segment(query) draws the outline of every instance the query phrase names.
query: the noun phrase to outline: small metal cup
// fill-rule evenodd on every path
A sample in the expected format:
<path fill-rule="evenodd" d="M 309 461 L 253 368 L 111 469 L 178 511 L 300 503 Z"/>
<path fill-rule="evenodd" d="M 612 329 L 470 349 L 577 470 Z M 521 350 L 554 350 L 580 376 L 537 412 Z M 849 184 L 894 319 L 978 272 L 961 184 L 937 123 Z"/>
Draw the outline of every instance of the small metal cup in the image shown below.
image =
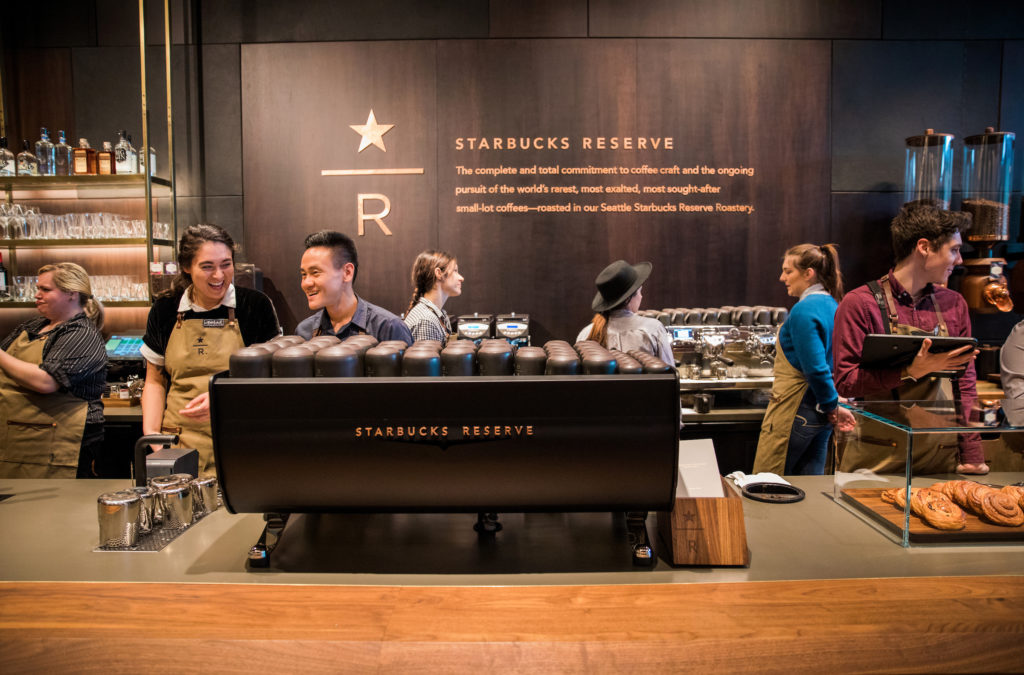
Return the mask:
<path fill-rule="evenodd" d="M 186 528 L 191 524 L 193 516 L 193 504 L 192 489 L 189 484 L 175 484 L 162 487 L 159 494 L 163 509 L 163 528 L 173 530 Z"/>
<path fill-rule="evenodd" d="M 694 396 L 694 410 L 698 413 L 709 413 L 713 405 L 713 395 L 706 393 L 699 393 Z"/>
<path fill-rule="evenodd" d="M 100 494 L 97 501 L 99 530 L 99 546 L 106 548 L 116 548 L 131 547 L 136 545 L 139 531 L 139 515 L 141 500 L 137 494 L 128 490 Z"/>
<path fill-rule="evenodd" d="M 163 488 L 170 486 L 182 484 L 188 484 L 192 477 L 188 474 L 164 474 L 166 475 L 153 476 L 148 479 L 149 486 L 157 493 L 157 497 L 154 503 L 154 525 L 161 525 L 164 521 L 164 501 L 159 495 Z"/>
<path fill-rule="evenodd" d="M 213 476 L 203 476 L 192 481 L 194 518 L 197 519 L 210 513 L 218 508 L 217 489 L 217 479 Z"/>
<path fill-rule="evenodd" d="M 139 520 L 138 518 L 139 530 L 139 534 L 147 534 L 151 532 L 155 522 L 155 507 L 157 500 L 156 495 L 156 491 L 150 487 L 144 486 L 131 487 L 131 491 L 138 495 L 140 499 Z"/>

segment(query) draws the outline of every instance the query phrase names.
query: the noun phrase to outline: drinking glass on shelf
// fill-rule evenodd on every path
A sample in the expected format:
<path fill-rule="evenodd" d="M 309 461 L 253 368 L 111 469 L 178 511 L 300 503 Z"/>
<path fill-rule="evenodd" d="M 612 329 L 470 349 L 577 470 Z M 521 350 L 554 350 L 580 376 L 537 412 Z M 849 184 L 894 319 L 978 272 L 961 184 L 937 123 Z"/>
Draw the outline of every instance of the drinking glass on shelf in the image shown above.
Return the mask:
<path fill-rule="evenodd" d="M 15 300 L 21 302 L 27 302 L 34 300 L 35 290 L 35 278 L 28 276 L 14 276 L 15 286 Z"/>
<path fill-rule="evenodd" d="M 108 302 L 113 299 L 110 290 L 109 277 L 106 275 L 94 275 L 91 279 L 95 295 L 103 302 Z"/>
<path fill-rule="evenodd" d="M 84 236 L 84 231 L 81 216 L 83 214 L 74 213 L 65 215 L 65 237 L 69 239 L 82 239 Z"/>

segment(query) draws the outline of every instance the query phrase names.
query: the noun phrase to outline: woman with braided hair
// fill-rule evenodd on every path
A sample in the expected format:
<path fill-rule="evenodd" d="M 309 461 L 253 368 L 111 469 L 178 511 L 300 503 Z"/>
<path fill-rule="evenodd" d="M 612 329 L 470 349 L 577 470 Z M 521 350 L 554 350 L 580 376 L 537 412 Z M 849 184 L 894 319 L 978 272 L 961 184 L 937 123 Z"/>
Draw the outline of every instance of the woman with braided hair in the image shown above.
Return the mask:
<path fill-rule="evenodd" d="M 443 308 L 448 298 L 460 295 L 464 278 L 459 272 L 456 258 L 450 254 L 442 251 L 427 250 L 418 255 L 412 267 L 411 278 L 413 285 L 413 295 L 404 320 L 411 333 L 414 340 L 436 340 L 444 344 L 452 331 L 451 323 Z"/>
<path fill-rule="evenodd" d="M 834 316 L 843 291 L 837 247 L 833 244 L 802 244 L 785 251 L 779 280 L 785 284 L 788 295 L 799 298 L 784 324 L 780 327 L 777 341 L 772 394 L 761 429 L 753 471 L 793 475 L 818 475 L 824 473 L 828 444 L 833 426 L 846 430 L 853 429 L 854 419 L 850 411 L 840 407 L 832 373 L 832 339 Z"/>

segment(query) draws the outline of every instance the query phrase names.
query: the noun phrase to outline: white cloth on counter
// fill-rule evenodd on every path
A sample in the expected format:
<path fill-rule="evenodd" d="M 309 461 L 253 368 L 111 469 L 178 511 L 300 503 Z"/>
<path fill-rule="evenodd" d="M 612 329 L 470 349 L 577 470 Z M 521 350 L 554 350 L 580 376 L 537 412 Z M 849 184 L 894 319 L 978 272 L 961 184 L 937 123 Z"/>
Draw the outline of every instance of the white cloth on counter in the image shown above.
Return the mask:
<path fill-rule="evenodd" d="M 772 483 L 786 485 L 792 485 L 776 473 L 764 472 L 748 475 L 742 472 L 736 471 L 727 475 L 726 478 L 733 480 L 738 487 L 742 488 L 750 484 L 759 483 Z"/>

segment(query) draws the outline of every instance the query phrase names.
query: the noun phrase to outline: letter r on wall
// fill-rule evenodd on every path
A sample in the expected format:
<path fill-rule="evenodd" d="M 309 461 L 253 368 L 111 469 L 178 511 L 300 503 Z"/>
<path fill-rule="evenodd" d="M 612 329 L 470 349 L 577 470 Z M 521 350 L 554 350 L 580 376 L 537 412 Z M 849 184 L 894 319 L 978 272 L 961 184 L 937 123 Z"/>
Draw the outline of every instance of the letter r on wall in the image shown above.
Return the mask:
<path fill-rule="evenodd" d="M 390 212 L 391 205 L 388 197 L 383 194 L 365 194 L 359 193 L 357 197 L 358 236 L 365 236 L 364 225 L 365 220 L 374 220 L 386 236 L 393 236 L 393 234 L 385 224 L 383 220 Z M 377 200 L 383 202 L 383 210 L 375 214 L 366 214 L 363 203 L 367 200 Z"/>

